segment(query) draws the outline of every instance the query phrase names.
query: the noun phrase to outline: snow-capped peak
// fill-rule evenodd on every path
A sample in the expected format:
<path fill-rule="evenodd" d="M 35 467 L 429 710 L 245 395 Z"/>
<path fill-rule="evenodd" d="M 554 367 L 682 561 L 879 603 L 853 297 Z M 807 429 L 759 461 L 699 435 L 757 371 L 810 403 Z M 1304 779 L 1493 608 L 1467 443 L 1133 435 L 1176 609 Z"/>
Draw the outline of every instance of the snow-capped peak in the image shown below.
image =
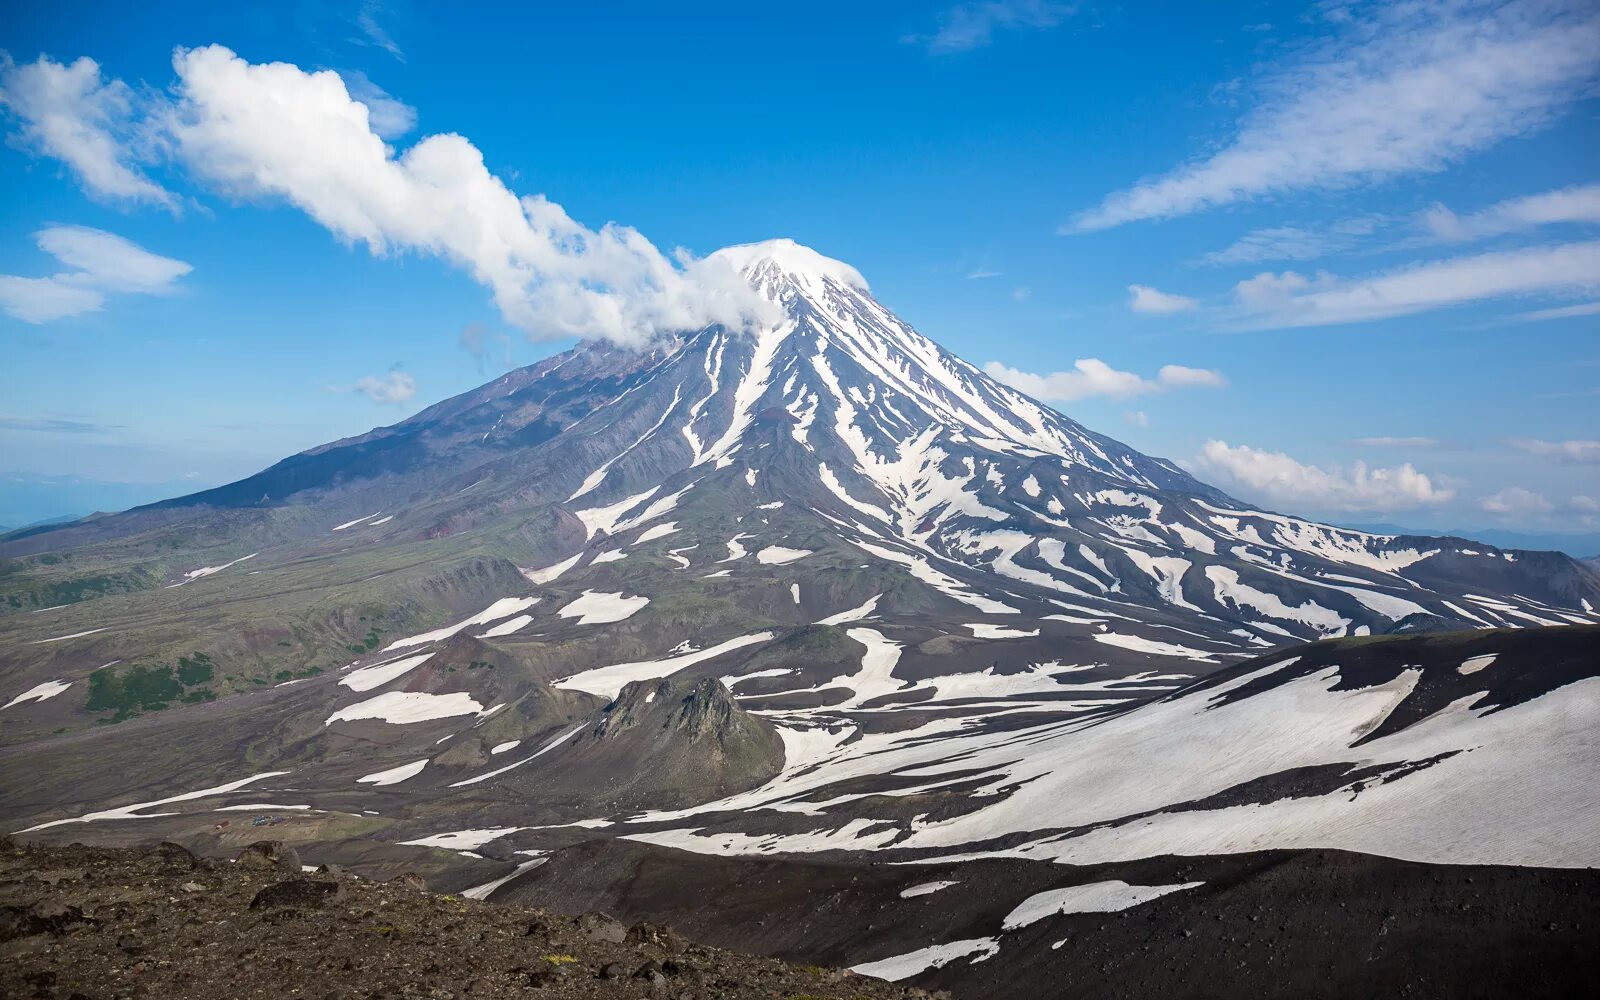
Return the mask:
<path fill-rule="evenodd" d="M 870 291 L 867 282 L 857 269 L 846 263 L 826 256 L 791 239 L 780 238 L 760 242 L 726 247 L 712 254 L 711 259 L 724 261 L 759 289 L 776 287 L 786 283 L 798 285 L 810 292 L 819 292 L 829 280 L 864 293 Z"/>

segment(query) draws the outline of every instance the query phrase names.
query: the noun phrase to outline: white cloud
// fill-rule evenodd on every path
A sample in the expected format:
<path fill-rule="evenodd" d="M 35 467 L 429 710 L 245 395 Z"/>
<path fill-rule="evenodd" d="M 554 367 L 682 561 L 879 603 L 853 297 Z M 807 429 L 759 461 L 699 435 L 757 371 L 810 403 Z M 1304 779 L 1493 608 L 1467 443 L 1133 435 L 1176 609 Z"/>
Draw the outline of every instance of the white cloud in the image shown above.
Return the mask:
<path fill-rule="evenodd" d="M 16 65 L 7 54 L 0 52 L 0 105 L 20 122 L 19 143 L 30 150 L 62 161 L 76 174 L 87 193 L 105 201 L 148 202 L 176 210 L 178 203 L 175 196 L 148 178 L 138 167 L 136 154 L 145 141 L 136 124 L 134 91 L 120 80 L 102 81 L 99 64 L 85 57 L 64 66 L 43 55 L 31 64 Z"/>
<path fill-rule="evenodd" d="M 0 308 L 10 315 L 29 323 L 39 324 L 99 310 L 104 305 L 104 296 L 92 289 L 71 285 L 52 277 L 33 278 L 0 274 Z"/>
<path fill-rule="evenodd" d="M 1235 285 L 1234 293 L 1244 326 L 1259 328 L 1296 327 L 1368 321 L 1514 295 L 1575 292 L 1600 287 L 1600 240 L 1486 253 L 1417 264 L 1347 282 L 1324 272 L 1310 278 L 1292 271 L 1276 274 L 1265 272 Z"/>
<path fill-rule="evenodd" d="M 1136 284 L 1127 286 L 1130 294 L 1129 307 L 1134 312 L 1150 314 L 1169 314 L 1193 310 L 1198 307 L 1198 302 L 1190 297 L 1162 292 L 1152 287 Z"/>
<path fill-rule="evenodd" d="M 972 271 L 965 276 L 969 280 L 976 280 L 987 279 L 1001 276 L 1002 272 L 980 267 Z"/>
<path fill-rule="evenodd" d="M 1265 261 L 1314 259 L 1345 248 L 1344 243 L 1333 239 L 1327 233 L 1294 226 L 1260 228 L 1247 233 L 1222 250 L 1208 253 L 1200 257 L 1200 263 L 1217 266 Z"/>
<path fill-rule="evenodd" d="M 162 294 L 172 290 L 177 280 L 192 271 L 192 266 L 182 261 L 155 254 L 119 236 L 102 230 L 80 226 L 53 226 L 37 232 L 35 237 L 39 247 L 76 271 L 68 276 L 73 281 L 112 291 L 148 294 Z"/>
<path fill-rule="evenodd" d="M 1439 203 L 1422 214 L 1421 223 L 1436 239 L 1454 242 L 1472 240 L 1554 224 L 1571 223 L 1600 224 L 1600 183 L 1569 187 L 1539 194 L 1509 199 L 1472 214 L 1461 216 Z"/>
<path fill-rule="evenodd" d="M 356 26 L 361 33 L 361 37 L 357 39 L 387 52 L 398 61 L 405 62 L 404 52 L 390 34 L 378 20 L 379 16 L 387 13 L 386 4 L 380 0 L 363 0 L 355 19 Z"/>
<path fill-rule="evenodd" d="M 397 156 L 373 130 L 367 107 L 351 97 L 338 73 L 309 73 L 287 63 L 249 64 L 222 46 L 177 51 L 173 61 L 180 80 L 172 130 L 178 153 L 193 172 L 225 193 L 246 198 L 281 198 L 302 209 L 344 241 L 363 243 L 374 255 L 406 250 L 441 257 L 461 267 L 489 289 L 505 320 L 536 338 L 573 336 L 638 346 L 663 330 L 697 329 L 716 322 L 737 328 L 769 316 L 771 307 L 723 262 L 681 258 L 676 265 L 634 229 L 610 224 L 593 231 L 572 220 L 560 206 L 539 195 L 520 199 L 486 168 L 480 151 L 459 134 L 428 135 Z"/>
<path fill-rule="evenodd" d="M 1354 439 L 1348 443 L 1368 447 L 1425 448 L 1437 447 L 1441 442 L 1437 438 L 1422 436 L 1376 436 Z"/>
<path fill-rule="evenodd" d="M 1011 297 L 1016 301 L 1024 301 L 1031 297 L 1032 293 L 1031 287 L 1027 286 L 1018 286 L 1012 290 Z"/>
<path fill-rule="evenodd" d="M 1219 266 L 1282 260 L 1307 260 L 1350 251 L 1359 246 L 1363 238 L 1371 235 L 1389 222 L 1387 218 L 1376 215 L 1363 215 L 1337 221 L 1324 227 L 1313 228 L 1297 225 L 1262 228 L 1250 231 L 1222 250 L 1208 253 L 1199 258 L 1198 264 Z"/>
<path fill-rule="evenodd" d="M 1535 310 L 1516 314 L 1509 319 L 1530 322 L 1539 322 L 1582 317 L 1600 314 L 1600 300 L 1566 306 Z"/>
<path fill-rule="evenodd" d="M 1122 399 L 1165 391 L 1172 388 L 1187 387 L 1223 388 L 1227 385 L 1226 379 L 1218 372 L 1175 365 L 1162 366 L 1155 379 L 1147 379 L 1135 373 L 1117 370 L 1098 359 L 1077 359 L 1073 371 L 1060 371 L 1041 375 L 1012 368 L 997 361 L 988 362 L 984 367 L 985 372 L 996 379 L 1038 399 L 1059 402 L 1066 402 L 1092 397 Z"/>
<path fill-rule="evenodd" d="M 1481 506 L 1484 511 L 1502 516 L 1523 516 L 1549 514 L 1556 506 L 1541 494 L 1519 487 L 1509 487 L 1482 499 Z"/>
<path fill-rule="evenodd" d="M 1549 441 L 1534 439 L 1517 439 L 1511 443 L 1516 447 L 1531 454 L 1552 458 L 1564 464 L 1600 464 L 1600 440 L 1581 440 Z"/>
<path fill-rule="evenodd" d="M 36 244 L 69 268 L 47 278 L 0 275 L 0 309 L 21 320 L 39 324 L 103 309 L 106 292 L 161 295 L 173 291 L 178 280 L 192 270 L 191 264 L 155 254 L 113 233 L 81 226 L 52 226 L 34 233 Z"/>
<path fill-rule="evenodd" d="M 1377 512 L 1438 505 L 1453 499 L 1454 491 L 1437 486 L 1430 477 L 1407 463 L 1395 468 L 1374 468 L 1359 460 L 1348 469 L 1332 466 L 1323 468 L 1301 463 L 1286 454 L 1242 446 L 1234 447 L 1215 439 L 1206 441 L 1201 454 L 1189 463 L 1197 472 L 1215 478 L 1220 484 L 1271 504 L 1304 506 L 1319 510 L 1347 512 Z"/>
<path fill-rule="evenodd" d="M 367 107 L 371 130 L 384 139 L 391 141 L 411 132 L 417 125 L 417 109 L 395 98 L 374 83 L 360 70 L 346 70 L 340 72 L 351 98 Z"/>
<path fill-rule="evenodd" d="M 1064 228 L 1069 232 L 1103 229 L 1135 221 L 1166 218 L 1277 193 L 1342 187 L 1411 173 L 1439 171 L 1471 154 L 1546 125 L 1571 101 L 1587 95 L 1600 67 L 1600 13 L 1590 0 L 1399 0 L 1366 6 L 1358 18 L 1344 5 L 1338 36 L 1264 79 L 1258 101 L 1239 123 L 1236 135 L 1218 152 L 1111 195 Z"/>
<path fill-rule="evenodd" d="M 353 391 L 364 395 L 376 403 L 398 405 L 405 403 L 415 396 L 416 382 L 412 376 L 402 371 L 393 370 L 382 376 L 366 376 L 359 379 L 350 387 L 329 387 L 335 391 Z"/>
<path fill-rule="evenodd" d="M 633 229 L 613 224 L 590 230 L 542 195 L 520 198 L 486 168 L 481 152 L 459 134 L 432 134 L 399 153 L 383 140 L 411 124 L 411 110 L 352 73 L 350 86 L 334 71 L 308 73 L 289 63 L 249 64 L 223 46 L 175 51 L 175 100 L 153 97 L 135 102 L 124 83 L 101 83 L 98 65 L 83 59 L 66 68 L 45 59 L 21 69 L 4 62 L 6 105 L 23 121 L 22 139 L 73 166 L 91 189 L 104 195 L 172 202 L 169 195 L 131 167 L 134 146 L 156 147 L 196 179 L 233 198 L 285 200 L 306 212 L 343 241 L 364 244 L 373 254 L 412 252 L 441 258 L 465 270 L 488 289 L 503 317 L 533 338 L 581 337 L 636 347 L 663 331 L 695 330 L 715 323 L 735 328 L 776 320 L 775 310 L 722 260 L 696 259 L 681 251 L 669 258 Z M 90 297 L 13 280 L 6 293 L 30 317 L 92 309 Z"/>
<path fill-rule="evenodd" d="M 1141 410 L 1127 411 L 1123 414 L 1123 420 L 1133 426 L 1144 427 L 1149 427 L 1149 418 L 1146 412 Z"/>
<path fill-rule="evenodd" d="M 1227 380 L 1220 373 L 1213 370 L 1192 368 L 1184 366 L 1168 364 L 1162 367 L 1158 373 L 1158 383 L 1164 387 L 1191 387 L 1224 388 L 1228 385 Z"/>
<path fill-rule="evenodd" d="M 1064 21 L 1073 11 L 1073 5 L 1049 0 L 978 0 L 956 4 L 939 15 L 937 30 L 930 35 L 907 35 L 902 40 L 909 43 L 924 45 L 933 53 L 947 53 L 970 50 L 989 44 L 997 31 L 1052 28 Z"/>

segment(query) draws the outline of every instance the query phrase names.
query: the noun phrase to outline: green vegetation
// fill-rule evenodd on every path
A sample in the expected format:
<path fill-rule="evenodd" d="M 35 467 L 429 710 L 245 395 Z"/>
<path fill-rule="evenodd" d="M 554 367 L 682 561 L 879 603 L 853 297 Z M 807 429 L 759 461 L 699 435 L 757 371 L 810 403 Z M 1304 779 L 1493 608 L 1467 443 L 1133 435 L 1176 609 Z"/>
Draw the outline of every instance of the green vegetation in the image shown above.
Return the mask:
<path fill-rule="evenodd" d="M 99 720 L 103 722 L 119 722 L 145 711 L 161 711 L 175 702 L 192 704 L 215 700 L 217 694 L 209 688 L 197 686 L 212 680 L 215 674 L 214 663 L 207 654 L 197 652 L 180 658 L 176 670 L 168 664 L 132 665 L 125 668 L 107 667 L 89 675 L 86 709 L 92 712 L 112 712 L 112 716 Z"/>
<path fill-rule="evenodd" d="M 351 652 L 359 655 L 376 649 L 380 641 L 380 634 L 382 630 L 373 625 L 368 631 L 361 643 L 349 643 L 346 648 Z"/>
<path fill-rule="evenodd" d="M 207 654 L 197 652 L 190 657 L 179 657 L 177 675 L 180 682 L 186 686 L 191 686 L 209 681 L 214 677 L 214 663 Z"/>
<path fill-rule="evenodd" d="M 78 603 L 96 597 L 146 588 L 149 584 L 137 574 L 94 576 L 50 582 L 39 582 L 29 589 L 7 593 L 3 600 L 13 609 L 44 608 Z"/>
<path fill-rule="evenodd" d="M 86 708 L 91 711 L 115 711 L 117 721 L 130 717 L 142 709 L 151 711 L 165 709 L 170 702 L 182 696 L 184 689 L 174 676 L 171 666 L 148 667 L 136 665 L 123 670 L 109 667 L 92 674 L 89 679 L 89 691 Z"/>

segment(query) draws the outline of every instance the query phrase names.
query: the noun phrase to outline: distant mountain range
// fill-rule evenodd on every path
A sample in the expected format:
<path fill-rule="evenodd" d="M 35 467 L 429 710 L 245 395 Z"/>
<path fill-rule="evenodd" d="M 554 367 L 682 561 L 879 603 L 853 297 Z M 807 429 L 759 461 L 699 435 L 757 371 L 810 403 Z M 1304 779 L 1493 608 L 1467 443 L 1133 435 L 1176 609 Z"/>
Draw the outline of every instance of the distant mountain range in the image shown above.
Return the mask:
<path fill-rule="evenodd" d="M 1060 914 L 1119 911 L 1232 878 L 1216 856 L 1328 848 L 1417 862 L 1562 868 L 1600 865 L 1600 799 L 1587 791 L 1600 677 L 1600 573 L 1564 553 L 1506 549 L 1464 538 L 1344 529 L 1254 507 L 1002 385 L 895 318 L 852 267 L 785 240 L 715 254 L 777 308 L 764 328 L 671 331 L 643 352 L 588 344 L 434 405 L 400 423 L 295 455 L 239 482 L 120 513 L 0 538 L 0 816 L 30 839 L 169 839 L 222 850 L 259 822 L 341 864 L 424 873 L 437 888 L 513 898 L 539 892 L 578 898 L 651 883 L 628 907 L 694 906 L 706 939 L 858 966 L 865 972 L 1003 997 L 1020 982 L 1045 995 L 1074 957 L 1051 946 Z M 699 906 L 711 885 L 727 906 Z"/>
<path fill-rule="evenodd" d="M 1382 533 L 1429 537 L 1461 537 L 1505 548 L 1562 552 L 1577 558 L 1588 558 L 1600 554 L 1600 532 L 1584 533 L 1531 533 L 1492 528 L 1439 530 L 1405 527 L 1390 523 L 1352 523 L 1343 526 L 1358 530 Z"/>

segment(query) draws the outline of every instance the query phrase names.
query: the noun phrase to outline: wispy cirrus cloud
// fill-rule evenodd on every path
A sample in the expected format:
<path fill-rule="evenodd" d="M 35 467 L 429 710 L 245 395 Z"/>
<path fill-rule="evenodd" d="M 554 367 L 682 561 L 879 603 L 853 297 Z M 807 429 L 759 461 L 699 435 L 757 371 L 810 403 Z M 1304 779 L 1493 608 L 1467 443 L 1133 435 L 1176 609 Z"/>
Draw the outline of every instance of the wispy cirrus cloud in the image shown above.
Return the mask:
<path fill-rule="evenodd" d="M 193 269 L 188 263 L 153 253 L 113 233 L 82 226 L 52 226 L 34 233 L 36 244 L 67 267 L 62 271 L 42 278 L 0 274 L 0 309 L 25 322 L 40 324 L 102 309 L 110 293 L 157 295 L 167 294 L 176 289 L 176 282 Z"/>
<path fill-rule="evenodd" d="M 1287 192 L 1344 187 L 1406 174 L 1438 171 L 1476 152 L 1545 126 L 1573 101 L 1588 93 L 1600 72 L 1600 11 L 1588 0 L 1398 0 L 1341 6 L 1337 36 L 1269 74 L 1260 82 L 1257 99 L 1220 151 L 1113 194 L 1063 227 L 1066 233 L 1104 229 L 1136 221 L 1168 218 Z"/>
<path fill-rule="evenodd" d="M 1240 327 L 1267 329 L 1363 322 L 1519 295 L 1575 293 L 1600 288 L 1600 240 L 1477 254 L 1415 264 L 1349 281 L 1324 272 L 1309 276 L 1290 271 L 1280 273 L 1264 272 L 1237 284 L 1233 290 Z"/>
<path fill-rule="evenodd" d="M 1195 262 L 1209 267 L 1275 261 L 1311 260 L 1338 254 L 1409 250 L 1452 243 L 1462 243 L 1559 224 L 1600 225 L 1600 184 L 1586 184 L 1506 199 L 1489 207 L 1462 215 L 1439 203 L 1409 218 L 1374 214 L 1359 215 L 1318 226 L 1299 224 L 1260 228 L 1247 232 L 1226 248 L 1203 255 Z"/>
<path fill-rule="evenodd" d="M 113 425 L 77 420 L 53 418 L 29 418 L 0 416 L 0 430 L 45 433 L 83 434 L 94 435 L 107 433 L 113 430 L 122 429 L 123 425 Z"/>
<path fill-rule="evenodd" d="M 1075 360 L 1073 370 L 1038 374 L 1015 369 L 997 361 L 988 362 L 983 370 L 992 377 L 1038 399 L 1054 402 L 1067 402 L 1093 397 L 1124 399 L 1186 387 L 1223 388 L 1229 384 L 1222 374 L 1213 370 L 1174 365 L 1164 365 L 1153 379 L 1132 372 L 1117 370 L 1099 359 L 1090 358 Z"/>
<path fill-rule="evenodd" d="M 1224 249 L 1202 255 L 1196 263 L 1208 266 L 1220 266 L 1277 261 L 1310 260 L 1356 250 L 1370 236 L 1390 223 L 1384 216 L 1368 214 L 1340 220 L 1321 226 L 1299 224 L 1259 228 L 1248 232 Z"/>
<path fill-rule="evenodd" d="M 1436 204 L 1421 215 L 1422 224 L 1433 237 L 1441 241 L 1462 242 L 1550 225 L 1567 223 L 1600 224 L 1600 183 L 1572 186 L 1552 191 L 1508 199 L 1474 213 L 1459 215 L 1441 204 Z"/>
<path fill-rule="evenodd" d="M 1600 315 L 1600 301 L 1592 301 L 1572 305 L 1527 311 L 1510 316 L 1511 320 L 1530 322 L 1540 322 Z"/>
<path fill-rule="evenodd" d="M 388 15 L 390 5 L 380 0 L 363 0 L 355 13 L 354 24 L 359 33 L 355 41 L 381 49 L 400 62 L 405 62 L 405 54 L 381 20 Z"/>
<path fill-rule="evenodd" d="M 926 47 L 930 53 L 943 54 L 972 50 L 988 45 L 998 32 L 1047 29 L 1058 26 L 1075 11 L 1075 5 L 1051 0 L 977 0 L 955 4 L 938 15 L 936 29 L 930 33 L 905 35 L 901 41 Z"/>
<path fill-rule="evenodd" d="M 1286 454 L 1214 439 L 1206 441 L 1200 454 L 1184 465 L 1214 478 L 1223 486 L 1240 491 L 1246 497 L 1263 503 L 1341 512 L 1379 512 L 1440 505 L 1454 499 L 1455 492 L 1435 482 L 1434 478 L 1407 463 L 1392 468 L 1374 467 L 1359 460 L 1347 468 L 1336 466 L 1320 467 L 1303 463 Z"/>
<path fill-rule="evenodd" d="M 1426 436 L 1374 436 L 1354 439 L 1347 443 L 1359 446 L 1368 447 L 1393 448 L 1431 448 L 1438 447 L 1441 443 L 1440 439 Z"/>

